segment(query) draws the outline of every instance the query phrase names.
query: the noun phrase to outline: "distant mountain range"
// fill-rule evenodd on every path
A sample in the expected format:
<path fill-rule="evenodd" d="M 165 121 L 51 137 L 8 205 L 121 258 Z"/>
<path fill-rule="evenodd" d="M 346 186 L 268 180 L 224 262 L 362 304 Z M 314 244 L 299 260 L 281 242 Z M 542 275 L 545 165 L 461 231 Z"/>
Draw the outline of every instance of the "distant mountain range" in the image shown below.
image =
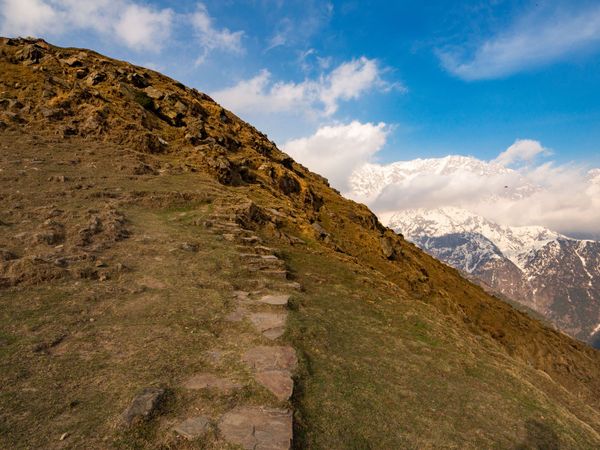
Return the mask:
<path fill-rule="evenodd" d="M 405 210 L 394 214 L 389 221 L 388 225 L 431 255 L 462 271 L 488 289 L 506 296 L 538 312 L 563 331 L 600 348 L 600 242 L 570 238 L 542 227 L 517 227 L 503 226 L 460 208 L 439 208 L 430 210 L 419 209 Z"/>

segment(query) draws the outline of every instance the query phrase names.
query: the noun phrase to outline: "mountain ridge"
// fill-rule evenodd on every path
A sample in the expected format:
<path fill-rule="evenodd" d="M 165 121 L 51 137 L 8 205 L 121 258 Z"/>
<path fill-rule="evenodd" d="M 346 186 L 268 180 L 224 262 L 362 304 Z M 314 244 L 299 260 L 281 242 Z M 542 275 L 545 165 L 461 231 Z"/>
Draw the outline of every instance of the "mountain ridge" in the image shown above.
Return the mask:
<path fill-rule="evenodd" d="M 600 243 L 590 240 L 579 240 L 565 236 L 542 227 L 518 227 L 502 226 L 475 214 L 458 208 L 441 208 L 434 210 L 407 210 L 393 215 L 388 225 L 431 254 L 482 281 L 493 289 L 541 313 L 567 332 L 587 342 L 594 343 L 600 322 L 599 294 L 597 257 L 600 250 Z M 490 245 L 498 250 L 490 254 Z M 472 265 L 471 260 L 477 260 L 477 265 Z M 570 276 L 571 272 L 582 276 Z M 579 306 L 570 306 L 575 301 Z M 563 313 L 567 318 L 559 317 Z"/>

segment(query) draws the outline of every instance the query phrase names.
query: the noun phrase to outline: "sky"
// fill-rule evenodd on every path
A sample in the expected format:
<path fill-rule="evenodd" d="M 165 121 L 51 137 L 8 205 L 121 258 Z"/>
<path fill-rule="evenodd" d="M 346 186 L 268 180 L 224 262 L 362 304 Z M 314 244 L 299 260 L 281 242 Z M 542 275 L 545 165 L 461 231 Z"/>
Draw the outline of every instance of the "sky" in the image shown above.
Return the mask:
<path fill-rule="evenodd" d="M 278 145 L 308 167 L 325 175 L 343 192 L 352 194 L 352 173 L 369 163 L 385 167 L 396 161 L 463 155 L 516 170 L 524 177 L 539 183 L 539 172 L 544 167 L 566 183 L 591 179 L 589 170 L 600 166 L 600 1 L 489 0 L 485 1 L 408 1 L 224 0 L 216 1 L 154 0 L 0 0 L 0 35 L 40 36 L 57 45 L 91 48 L 102 53 L 157 70 L 213 96 L 221 104 L 269 135 Z M 600 211 L 591 220 L 589 209 L 597 204 L 596 183 L 589 181 L 574 199 L 585 221 L 576 212 L 557 209 L 554 214 L 571 214 L 573 224 L 561 231 L 583 234 L 600 234 Z M 540 186 L 551 197 L 562 193 L 562 186 Z M 528 219 L 530 224 L 551 225 L 542 216 Z M 513 214 L 502 219 L 509 224 L 517 221 Z"/>

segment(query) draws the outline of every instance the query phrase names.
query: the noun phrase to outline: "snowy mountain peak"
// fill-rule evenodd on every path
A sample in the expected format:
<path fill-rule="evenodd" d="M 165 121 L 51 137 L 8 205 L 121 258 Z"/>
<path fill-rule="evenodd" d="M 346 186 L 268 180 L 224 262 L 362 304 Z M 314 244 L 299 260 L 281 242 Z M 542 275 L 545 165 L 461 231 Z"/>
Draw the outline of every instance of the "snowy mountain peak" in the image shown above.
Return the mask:
<path fill-rule="evenodd" d="M 528 259 L 527 255 L 538 250 L 550 242 L 559 239 L 569 239 L 566 237 L 541 226 L 521 226 L 517 227 L 500 225 L 492 221 L 464 209 L 452 207 L 446 207 L 429 210 L 423 209 L 414 209 L 401 211 L 392 215 L 387 225 L 398 232 L 403 233 L 410 241 L 420 236 L 438 237 L 449 234 L 464 233 L 479 233 L 495 244 L 506 257 L 519 267 L 523 268 Z"/>

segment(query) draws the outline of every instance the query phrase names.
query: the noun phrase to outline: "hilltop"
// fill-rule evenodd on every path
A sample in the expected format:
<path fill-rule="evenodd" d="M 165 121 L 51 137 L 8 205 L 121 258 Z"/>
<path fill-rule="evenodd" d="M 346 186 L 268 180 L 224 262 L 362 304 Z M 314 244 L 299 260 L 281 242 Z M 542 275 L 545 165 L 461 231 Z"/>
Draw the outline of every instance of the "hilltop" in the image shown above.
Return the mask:
<path fill-rule="evenodd" d="M 0 296 L 2 325 L 0 333 L 0 446 L 8 448 L 226 448 L 238 442 L 246 448 L 285 448 L 293 417 L 294 448 L 591 448 L 600 446 L 600 352 L 547 327 L 489 294 L 383 225 L 367 207 L 344 198 L 323 178 L 295 162 L 263 134 L 201 93 L 156 72 L 86 50 L 55 47 L 41 40 L 0 38 Z M 271 299 L 274 294 L 289 296 L 280 305 Z M 269 350 L 277 354 L 273 359 L 261 356 Z"/>

